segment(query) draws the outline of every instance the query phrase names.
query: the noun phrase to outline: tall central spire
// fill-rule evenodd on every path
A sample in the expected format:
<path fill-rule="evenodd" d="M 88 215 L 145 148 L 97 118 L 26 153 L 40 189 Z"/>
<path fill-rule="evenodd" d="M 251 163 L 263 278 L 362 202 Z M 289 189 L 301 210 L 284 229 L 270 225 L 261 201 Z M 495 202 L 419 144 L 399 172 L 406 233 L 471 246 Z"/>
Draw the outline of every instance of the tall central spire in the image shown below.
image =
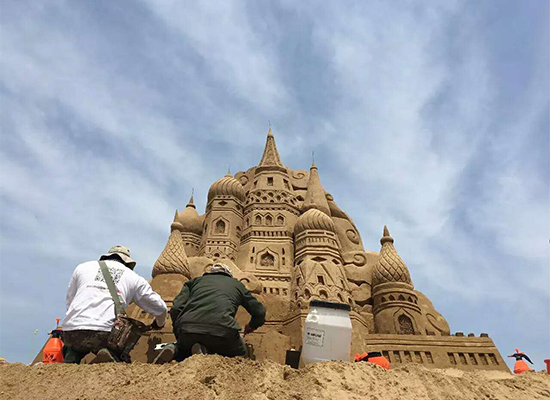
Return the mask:
<path fill-rule="evenodd" d="M 306 196 L 302 208 L 302 212 L 306 211 L 313 208 L 317 209 L 329 216 L 331 215 L 328 203 L 325 194 L 324 190 L 321 184 L 318 172 L 318 169 L 314 161 L 310 169 L 310 174 L 307 189 Z"/>
<path fill-rule="evenodd" d="M 259 165 L 260 167 L 265 166 L 273 166 L 284 167 L 279 155 L 275 142 L 274 136 L 270 126 L 267 137 L 266 144 L 262 158 Z"/>

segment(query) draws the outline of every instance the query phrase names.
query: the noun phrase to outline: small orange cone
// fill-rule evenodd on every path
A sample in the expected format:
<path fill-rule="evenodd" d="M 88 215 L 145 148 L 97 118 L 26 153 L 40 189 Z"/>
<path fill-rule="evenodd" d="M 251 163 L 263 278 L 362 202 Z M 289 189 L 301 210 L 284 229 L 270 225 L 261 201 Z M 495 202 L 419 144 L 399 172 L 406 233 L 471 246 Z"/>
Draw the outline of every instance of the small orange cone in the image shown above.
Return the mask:
<path fill-rule="evenodd" d="M 52 363 L 63 363 L 64 361 L 62 350 L 63 350 L 63 343 L 61 339 L 62 332 L 61 327 L 58 326 L 61 319 L 57 318 L 57 328 L 50 333 L 50 338 L 46 344 L 44 348 L 43 355 L 43 363 L 47 364 Z"/>

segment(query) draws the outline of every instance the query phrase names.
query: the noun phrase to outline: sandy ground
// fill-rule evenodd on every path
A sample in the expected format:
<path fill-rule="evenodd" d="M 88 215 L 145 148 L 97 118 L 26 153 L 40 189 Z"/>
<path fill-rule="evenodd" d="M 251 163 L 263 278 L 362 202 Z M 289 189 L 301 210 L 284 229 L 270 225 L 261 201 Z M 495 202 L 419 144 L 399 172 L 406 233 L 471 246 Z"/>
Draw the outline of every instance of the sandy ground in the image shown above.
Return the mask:
<path fill-rule="evenodd" d="M 314 364 L 298 371 L 271 361 L 258 362 L 242 359 L 231 359 L 218 356 L 196 355 L 178 364 L 155 365 L 138 363 L 129 364 L 69 365 L 62 364 L 27 366 L 19 364 L 0 365 L 0 399 L 54 399 L 58 400 L 75 399 L 113 399 L 120 400 L 141 399 L 187 399 L 292 400 L 326 399 L 334 400 L 359 399 L 457 399 L 530 400 L 550 398 L 550 376 L 542 372 L 530 372 L 515 376 L 505 372 L 465 372 L 453 369 L 445 370 L 432 370 L 419 366 L 407 366 L 387 371 L 369 363 L 354 363 L 332 362 Z"/>

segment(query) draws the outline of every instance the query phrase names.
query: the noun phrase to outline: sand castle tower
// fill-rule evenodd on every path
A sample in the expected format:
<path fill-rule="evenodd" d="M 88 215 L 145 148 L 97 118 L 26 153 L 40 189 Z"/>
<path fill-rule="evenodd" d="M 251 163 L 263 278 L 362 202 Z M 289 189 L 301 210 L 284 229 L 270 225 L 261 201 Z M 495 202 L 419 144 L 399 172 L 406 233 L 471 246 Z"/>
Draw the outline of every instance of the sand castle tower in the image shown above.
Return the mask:
<path fill-rule="evenodd" d="M 285 298 L 289 298 L 289 286 L 294 257 L 293 227 L 299 214 L 298 203 L 292 185 L 288 170 L 283 164 L 279 156 L 272 131 L 269 129 L 263 155 L 258 166 L 249 170 L 250 175 L 241 177 L 247 181 L 247 194 L 244 212 L 244 228 L 241 240 L 241 249 L 237 263 L 244 271 L 252 273 L 262 282 L 265 293 L 278 295 Z"/>
<path fill-rule="evenodd" d="M 342 267 L 342 261 L 339 242 L 336 233 L 336 227 L 330 216 L 330 211 L 323 187 L 321 186 L 317 166 L 313 163 L 310 172 L 306 196 L 302 209 L 303 213 L 299 218 L 294 228 L 295 240 L 295 265 L 292 284 L 292 303 L 299 308 L 308 307 L 309 302 L 312 298 L 343 303 L 348 303 L 353 306 L 349 285 Z"/>
<path fill-rule="evenodd" d="M 244 190 L 240 182 L 233 178 L 229 171 L 225 176 L 212 184 L 209 190 L 206 210 L 206 214 L 203 227 L 204 236 L 199 250 L 199 254 L 215 260 L 222 258 L 227 258 L 235 262 L 240 247 L 245 196 Z"/>
<path fill-rule="evenodd" d="M 397 253 L 393 245 L 394 240 L 390 235 L 387 226 L 385 226 L 383 236 L 380 241 L 382 246 L 378 262 L 374 269 L 372 279 L 372 291 L 374 304 L 373 309 L 375 327 L 377 333 L 386 334 L 403 334 L 416 335 L 424 333 L 424 321 L 408 268 Z"/>
<path fill-rule="evenodd" d="M 201 242 L 203 226 L 203 220 L 196 210 L 196 206 L 192 195 L 189 202 L 184 210 L 179 215 L 176 209 L 176 215 L 170 229 L 179 231 L 182 239 L 186 255 L 190 257 L 196 256 L 198 254 Z"/>

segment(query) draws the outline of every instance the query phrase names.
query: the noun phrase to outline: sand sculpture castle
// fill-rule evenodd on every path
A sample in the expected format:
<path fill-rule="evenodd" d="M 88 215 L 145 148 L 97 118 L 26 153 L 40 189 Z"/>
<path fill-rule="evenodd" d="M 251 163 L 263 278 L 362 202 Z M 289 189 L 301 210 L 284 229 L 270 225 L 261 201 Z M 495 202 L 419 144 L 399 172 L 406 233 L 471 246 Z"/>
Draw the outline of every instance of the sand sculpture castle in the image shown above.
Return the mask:
<path fill-rule="evenodd" d="M 410 362 L 422 363 L 427 366 L 490 369 L 508 369 L 492 341 L 485 333 L 478 337 L 458 333 L 451 335 L 448 323 L 425 295 L 415 289 L 409 270 L 397 252 L 388 228 L 384 227 L 379 252 L 365 250 L 358 230 L 351 218 L 337 205 L 332 195 L 323 188 L 318 168 L 314 162 L 309 170 L 293 170 L 283 164 L 278 152 L 273 133 L 269 128 L 266 144 L 259 165 L 232 176 L 229 172 L 209 187 L 205 214 L 199 215 L 192 197 L 183 211 L 176 211 L 167 244 L 154 265 L 151 284 L 163 297 L 169 307 L 186 280 L 203 274 L 206 267 L 217 260 L 229 264 L 238 278 L 267 305 L 267 324 L 247 339 L 255 345 L 259 357 L 283 361 L 284 350 L 301 345 L 302 331 L 310 300 L 319 299 L 350 304 L 353 329 L 352 352 L 381 351 L 395 365 Z M 162 332 L 145 337 L 134 352 L 134 358 L 153 358 L 152 346 L 158 342 L 172 340 L 170 324 Z M 131 315 L 147 321 L 152 318 L 135 307 Z M 247 315 L 239 315 L 240 322 L 245 324 Z"/>

